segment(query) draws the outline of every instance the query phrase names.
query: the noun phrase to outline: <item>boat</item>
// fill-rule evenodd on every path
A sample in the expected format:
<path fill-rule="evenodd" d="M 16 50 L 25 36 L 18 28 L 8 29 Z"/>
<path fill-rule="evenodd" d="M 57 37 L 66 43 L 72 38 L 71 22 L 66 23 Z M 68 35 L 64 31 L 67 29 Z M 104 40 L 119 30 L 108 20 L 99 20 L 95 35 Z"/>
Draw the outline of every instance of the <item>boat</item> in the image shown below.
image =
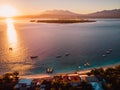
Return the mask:
<path fill-rule="evenodd" d="M 79 70 L 81 67 L 82 66 L 78 66 Z"/>
<path fill-rule="evenodd" d="M 32 56 L 29 58 L 33 59 L 38 58 L 38 56 Z"/>
<path fill-rule="evenodd" d="M 55 57 L 57 58 L 61 58 L 63 56 L 59 55 L 57 56 Z"/>
<path fill-rule="evenodd" d="M 53 68 L 51 68 L 49 70 L 51 74 L 53 72 Z"/>
<path fill-rule="evenodd" d="M 66 53 L 65 56 L 69 56 L 70 54 L 71 53 Z"/>
<path fill-rule="evenodd" d="M 102 56 L 105 57 L 107 55 L 103 54 Z"/>
<path fill-rule="evenodd" d="M 53 68 L 51 67 L 52 68 L 47 68 L 46 70 L 46 74 L 47 73 L 50 74 L 48 73 L 53 73 Z"/>
<path fill-rule="evenodd" d="M 9 50 L 13 50 L 10 46 Z"/>
<path fill-rule="evenodd" d="M 90 64 L 88 62 L 83 65 L 85 66 L 90 66 Z"/>
<path fill-rule="evenodd" d="M 108 49 L 106 52 L 106 54 L 110 54 L 112 51 L 112 49 Z"/>

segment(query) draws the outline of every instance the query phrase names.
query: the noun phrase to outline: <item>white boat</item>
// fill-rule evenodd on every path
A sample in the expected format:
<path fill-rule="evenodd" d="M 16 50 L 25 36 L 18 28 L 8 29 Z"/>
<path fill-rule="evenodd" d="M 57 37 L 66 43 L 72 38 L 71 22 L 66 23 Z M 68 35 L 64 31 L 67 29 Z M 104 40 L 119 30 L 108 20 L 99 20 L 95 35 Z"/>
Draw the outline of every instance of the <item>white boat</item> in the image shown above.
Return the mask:
<path fill-rule="evenodd" d="M 88 62 L 83 65 L 85 66 L 90 66 L 90 64 Z"/>
<path fill-rule="evenodd" d="M 103 54 L 102 56 L 105 57 L 107 55 Z"/>
<path fill-rule="evenodd" d="M 48 74 L 53 72 L 53 68 L 51 67 L 52 68 L 47 68 L 46 70 L 46 74 L 47 72 Z"/>

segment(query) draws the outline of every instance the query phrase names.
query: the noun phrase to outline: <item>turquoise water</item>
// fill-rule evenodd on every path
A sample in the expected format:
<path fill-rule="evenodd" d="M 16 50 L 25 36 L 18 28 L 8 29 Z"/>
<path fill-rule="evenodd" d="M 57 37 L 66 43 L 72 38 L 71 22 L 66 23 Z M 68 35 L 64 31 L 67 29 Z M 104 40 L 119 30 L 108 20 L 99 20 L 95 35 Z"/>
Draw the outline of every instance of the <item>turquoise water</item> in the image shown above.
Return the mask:
<path fill-rule="evenodd" d="M 120 19 L 97 19 L 97 22 L 86 23 L 64 24 L 53 24 L 39 23 L 35 23 L 29 22 L 28 18 L 23 20 L 14 20 L 14 22 L 10 22 L 10 20 L 4 21 L 6 20 L 1 20 L 0 23 L 0 63 L 1 69 L 0 73 L 2 73 L 10 71 L 19 71 L 21 75 L 22 74 L 32 74 L 45 73 L 46 68 L 51 67 L 55 68 L 54 69 L 54 73 L 57 73 L 74 71 L 97 67 L 102 66 L 111 65 L 120 63 L 120 47 L 119 49 L 120 43 Z M 106 54 L 107 49 L 112 49 L 112 51 L 110 54 Z M 38 56 L 38 58 L 31 59 L 30 56 Z M 90 66 L 84 66 L 85 62 L 90 64 Z M 66 52 L 67 53 L 71 54 L 69 56 L 65 56 Z M 60 58 L 56 58 L 59 54 Z M 103 55 L 107 55 L 105 57 L 101 56 Z M 12 47 L 12 50 L 8 49 Z"/>

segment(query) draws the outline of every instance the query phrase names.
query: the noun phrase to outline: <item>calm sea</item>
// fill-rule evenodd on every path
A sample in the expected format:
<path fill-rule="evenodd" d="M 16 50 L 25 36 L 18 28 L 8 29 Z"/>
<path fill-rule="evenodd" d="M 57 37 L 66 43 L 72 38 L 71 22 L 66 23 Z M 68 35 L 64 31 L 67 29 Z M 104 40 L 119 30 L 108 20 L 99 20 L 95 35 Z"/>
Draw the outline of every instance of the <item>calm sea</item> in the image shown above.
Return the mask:
<path fill-rule="evenodd" d="M 42 23 L 28 22 L 31 20 L 27 19 L 21 20 L 22 19 L 17 20 L 8 19 L 4 20 L 0 20 L 0 74 L 5 73 L 3 72 L 17 71 L 21 74 L 27 75 L 28 74 L 36 74 L 45 73 L 46 69 L 47 68 L 51 67 L 54 69 L 54 73 L 57 73 L 74 71 L 97 67 L 102 66 L 111 65 L 120 63 L 120 19 L 97 19 L 96 18 L 97 22 L 85 23 L 63 24 L 52 24 Z M 108 54 L 106 53 L 108 49 L 112 49 L 112 51 Z M 39 56 L 35 58 L 30 58 L 33 56 Z M 90 64 L 86 66 L 85 65 L 86 63 Z"/>

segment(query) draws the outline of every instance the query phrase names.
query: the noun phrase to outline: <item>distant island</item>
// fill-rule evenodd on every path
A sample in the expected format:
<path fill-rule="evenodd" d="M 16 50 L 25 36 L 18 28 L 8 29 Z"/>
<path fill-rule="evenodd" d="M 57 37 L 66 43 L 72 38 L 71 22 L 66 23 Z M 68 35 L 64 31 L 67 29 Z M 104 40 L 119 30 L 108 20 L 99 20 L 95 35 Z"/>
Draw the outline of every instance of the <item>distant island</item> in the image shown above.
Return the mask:
<path fill-rule="evenodd" d="M 30 20 L 30 22 L 44 23 L 78 23 L 91 22 L 97 22 L 95 20 L 91 20 L 79 19 L 53 19 L 49 20 Z"/>

